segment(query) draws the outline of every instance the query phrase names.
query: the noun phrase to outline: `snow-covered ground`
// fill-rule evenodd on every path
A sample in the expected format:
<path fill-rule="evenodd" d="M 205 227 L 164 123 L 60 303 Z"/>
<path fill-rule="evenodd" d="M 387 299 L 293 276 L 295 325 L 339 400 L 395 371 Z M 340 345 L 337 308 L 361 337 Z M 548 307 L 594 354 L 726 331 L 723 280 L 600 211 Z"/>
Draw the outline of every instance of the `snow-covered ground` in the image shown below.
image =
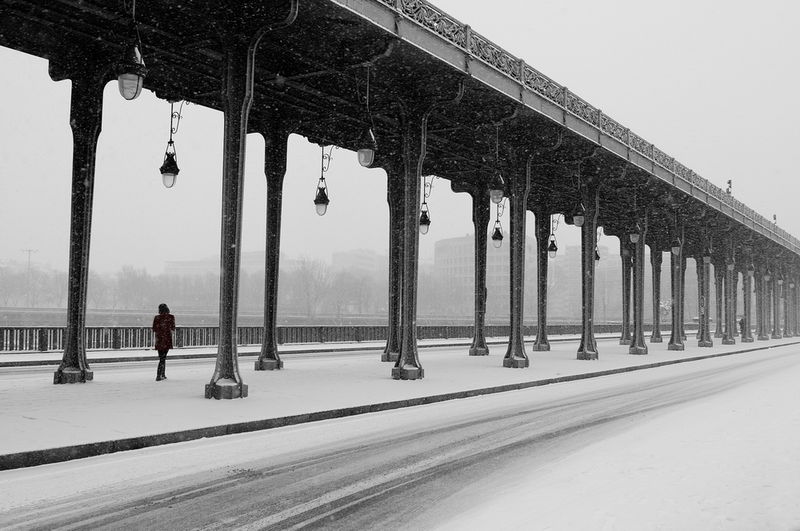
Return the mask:
<path fill-rule="evenodd" d="M 464 426 L 484 417 L 497 418 L 512 414 L 511 404 L 523 411 L 547 410 L 537 423 L 555 422 L 555 436 L 529 454 L 516 452 L 513 458 L 490 462 L 478 481 L 434 484 L 435 502 L 413 504 L 415 519 L 408 525 L 382 527 L 414 529 L 656 529 L 705 530 L 800 529 L 800 391 L 800 350 L 795 346 L 513 392 L 246 434 L 158 447 L 45 466 L 0 472 L 0 524 L 7 515 L 25 518 L 66 508 L 71 511 L 130 503 L 142 494 L 156 501 L 160 489 L 175 489 L 199 477 L 204 480 L 244 470 L 257 479 L 259 467 L 315 461 L 319 456 L 354 448 L 382 447 L 376 454 L 386 453 L 393 440 L 451 425 Z M 599 411 L 599 419 L 649 393 L 652 398 L 632 415 L 580 429 L 575 437 L 560 437 L 558 424 L 582 415 L 591 420 L 592 404 L 610 395 L 612 408 Z M 424 452 L 420 462 L 408 461 L 408 467 L 438 466 L 468 449 L 439 442 L 443 454 L 414 447 L 413 452 Z M 347 484 L 304 502 L 303 509 L 338 500 L 336 496 L 358 491 L 360 484 Z M 685 382 L 703 370 L 708 375 L 678 393 L 668 382 Z M 267 490 L 254 489 L 265 505 L 275 483 L 266 477 Z M 713 375 L 731 367 L 737 372 L 716 381 Z M 518 428 L 522 434 L 542 427 L 523 424 Z M 505 437 L 510 430 L 502 428 L 489 437 Z M 402 512 L 404 506 L 393 504 L 386 494 L 384 501 Z M 273 521 L 274 514 L 267 512 L 259 522 Z M 494 441 L 478 442 L 490 452 Z M 218 515 L 206 514 L 209 525 Z M 383 471 L 373 481 L 384 482 Z"/>
<path fill-rule="evenodd" d="M 390 378 L 392 363 L 380 363 L 380 352 L 299 357 L 284 356 L 285 368 L 279 371 L 253 371 L 253 357 L 240 362 L 241 375 L 249 387 L 249 397 L 242 400 L 207 400 L 203 398 L 204 387 L 213 372 L 213 360 L 167 360 L 167 381 L 155 382 L 156 363 L 93 364 L 94 381 L 84 384 L 52 385 L 52 373 L 55 367 L 32 369 L 0 369 L 0 426 L 14 426 L 14 431 L 0 436 L 0 454 L 4 454 L 125 438 L 270 418 L 503 385 L 726 352 L 792 343 L 797 337 L 755 344 L 717 345 L 713 349 L 693 347 L 689 339 L 686 351 L 668 351 L 666 342 L 649 345 L 650 355 L 632 356 L 614 340 L 599 341 L 600 359 L 593 361 L 576 360 L 577 342 L 554 343 L 550 352 L 528 352 L 532 365 L 525 369 L 503 368 L 501 359 L 507 348 L 503 345 L 490 346 L 491 356 L 467 357 L 467 347 L 420 350 L 419 355 L 425 371 L 425 378 L 417 381 L 397 381 Z"/>
<path fill-rule="evenodd" d="M 440 527 L 447 530 L 479 529 L 604 530 L 800 530 L 800 361 L 790 368 L 657 416 L 634 419 L 625 431 L 604 439 L 532 472 L 521 463 L 496 484 L 481 484 L 480 501 Z"/>

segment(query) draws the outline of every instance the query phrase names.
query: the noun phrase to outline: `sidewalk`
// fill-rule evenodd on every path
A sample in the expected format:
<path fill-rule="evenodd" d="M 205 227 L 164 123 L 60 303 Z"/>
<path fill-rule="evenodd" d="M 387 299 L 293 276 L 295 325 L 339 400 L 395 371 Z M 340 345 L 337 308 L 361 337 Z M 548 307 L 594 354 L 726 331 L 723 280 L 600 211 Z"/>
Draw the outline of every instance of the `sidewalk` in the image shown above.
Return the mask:
<path fill-rule="evenodd" d="M 0 441 L 0 470 L 28 466 L 131 449 L 268 428 L 536 386 L 705 358 L 800 344 L 800 337 L 723 346 L 716 339 L 714 348 L 697 348 L 694 336 L 690 334 L 685 351 L 667 351 L 667 342 L 649 345 L 649 355 L 632 356 L 614 339 L 598 340 L 599 361 L 576 360 L 577 341 L 572 337 L 554 338 L 550 352 L 532 352 L 526 342 L 531 365 L 528 369 L 510 369 L 501 367 L 506 343 L 490 342 L 490 356 L 468 357 L 466 346 L 434 346 L 437 342 L 424 342 L 432 348 L 420 348 L 419 355 L 426 377 L 415 381 L 391 380 L 391 363 L 380 363 L 381 344 L 364 351 L 370 344 L 304 345 L 282 348 L 285 369 L 278 371 L 253 371 L 253 364 L 259 348 L 241 349 L 240 370 L 250 396 L 240 400 L 204 400 L 203 390 L 214 369 L 213 349 L 194 349 L 184 354 L 192 359 L 177 359 L 184 349 L 170 354 L 167 365 L 168 381 L 155 382 L 155 353 L 151 351 L 103 351 L 89 354 L 95 380 L 87 384 L 52 385 L 52 372 L 59 361 L 42 360 L 39 367 L 0 367 L 1 425 L 6 428 Z M 141 356 L 148 362 L 119 364 L 95 362 L 101 358 L 123 362 Z M 1 354 L 0 359 L 34 356 L 55 356 L 51 353 Z"/>
<path fill-rule="evenodd" d="M 353 343 L 311 343 L 285 344 L 278 347 L 280 355 L 309 354 L 368 351 L 383 351 L 386 341 L 364 341 Z M 58 351 L 39 352 L 35 351 L 0 352 L 0 367 L 17 367 L 47 365 L 59 365 L 62 358 L 62 352 Z M 87 350 L 87 358 L 91 366 L 97 363 L 108 363 L 150 361 L 158 359 L 157 353 L 151 349 L 122 349 L 118 350 Z M 217 347 L 174 348 L 169 354 L 169 359 L 215 359 L 217 354 Z M 418 341 L 419 348 L 469 346 L 473 340 L 464 338 L 451 338 L 449 339 L 427 339 Z M 238 346 L 238 356 L 258 356 L 260 352 L 260 345 Z M 549 338 L 550 343 L 578 340 L 580 335 L 563 335 Z M 508 337 L 492 337 L 486 339 L 488 346 L 507 344 Z M 618 334 L 596 334 L 597 339 L 616 337 Z M 534 341 L 535 337 L 525 337 L 526 343 Z"/>

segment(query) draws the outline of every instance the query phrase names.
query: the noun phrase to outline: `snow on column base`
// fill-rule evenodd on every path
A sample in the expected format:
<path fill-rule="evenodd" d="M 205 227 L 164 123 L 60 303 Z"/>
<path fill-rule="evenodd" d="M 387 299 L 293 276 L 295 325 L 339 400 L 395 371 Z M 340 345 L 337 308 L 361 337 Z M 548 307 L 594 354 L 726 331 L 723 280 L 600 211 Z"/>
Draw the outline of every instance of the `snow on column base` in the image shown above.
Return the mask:
<path fill-rule="evenodd" d="M 54 384 L 61 384 L 84 383 L 93 380 L 93 371 L 89 370 L 83 370 L 75 368 L 66 368 L 55 371 L 54 376 Z"/>
<path fill-rule="evenodd" d="M 400 356 L 399 352 L 383 352 L 381 357 L 381 361 L 384 362 L 397 362 Z"/>
<path fill-rule="evenodd" d="M 503 358 L 503 367 L 512 368 L 529 368 L 529 359 L 523 358 L 511 357 L 513 358 Z"/>
<path fill-rule="evenodd" d="M 392 370 L 391 375 L 393 379 L 407 380 L 411 380 L 422 379 L 424 375 L 424 369 L 417 367 L 394 367 Z"/>
<path fill-rule="evenodd" d="M 205 389 L 205 398 L 223 399 L 244 398 L 248 396 L 248 386 L 245 384 L 237 382 L 231 379 L 221 379 L 216 382 L 206 384 Z"/>
<path fill-rule="evenodd" d="M 489 351 L 488 347 L 484 346 L 480 346 L 478 347 L 470 347 L 468 355 L 471 356 L 485 356 L 489 355 Z"/>
<path fill-rule="evenodd" d="M 260 359 L 255 362 L 255 371 L 279 370 L 283 368 L 283 360 L 267 359 Z"/>

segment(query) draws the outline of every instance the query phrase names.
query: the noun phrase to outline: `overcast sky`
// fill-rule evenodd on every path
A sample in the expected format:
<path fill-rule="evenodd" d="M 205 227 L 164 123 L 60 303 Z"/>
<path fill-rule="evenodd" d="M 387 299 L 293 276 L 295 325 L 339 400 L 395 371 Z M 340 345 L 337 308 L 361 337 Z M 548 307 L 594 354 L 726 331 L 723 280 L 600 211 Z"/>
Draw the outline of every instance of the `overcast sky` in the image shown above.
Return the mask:
<path fill-rule="evenodd" d="M 541 0 L 535 2 L 440 0 L 433 3 L 568 88 L 720 187 L 731 178 L 734 195 L 770 219 L 776 213 L 780 226 L 800 236 L 800 214 L 797 207 L 800 132 L 796 124 L 800 115 L 800 38 L 795 26 L 800 17 L 800 3 L 788 0 L 741 1 L 673 0 L 669 2 L 573 0 L 569 2 Z M 175 140 L 181 172 L 175 189 L 162 187 L 158 171 L 168 136 L 169 105 L 145 90 L 137 101 L 123 101 L 114 82 L 106 87 L 103 126 L 98 148 L 91 255 L 91 268 L 109 272 L 128 264 L 160 272 L 165 261 L 219 256 L 222 130 L 222 114 L 192 105 L 184 107 L 184 119 Z M 67 269 L 72 138 L 68 124 L 70 81 L 51 82 L 45 61 L 0 47 L 0 67 L 4 73 L 0 89 L 0 264 L 24 261 L 30 248 L 34 264 Z M 327 258 L 337 249 L 372 248 L 385 254 L 387 248 L 386 173 L 359 168 L 354 153 L 336 149 L 328 177 L 332 205 L 324 217 L 316 216 L 312 202 L 319 171 L 319 147 L 293 136 L 285 187 L 282 248 L 287 255 Z M 437 180 L 430 202 L 432 222 L 429 234 L 421 238 L 422 259 L 432 259 L 433 240 L 472 233 L 470 203 L 467 196 L 451 194 L 447 181 Z M 262 139 L 256 135 L 248 136 L 243 243 L 243 251 L 263 251 L 265 195 Z M 575 228 L 562 226 L 560 241 L 577 241 Z M 615 245 L 610 237 L 600 245 Z"/>

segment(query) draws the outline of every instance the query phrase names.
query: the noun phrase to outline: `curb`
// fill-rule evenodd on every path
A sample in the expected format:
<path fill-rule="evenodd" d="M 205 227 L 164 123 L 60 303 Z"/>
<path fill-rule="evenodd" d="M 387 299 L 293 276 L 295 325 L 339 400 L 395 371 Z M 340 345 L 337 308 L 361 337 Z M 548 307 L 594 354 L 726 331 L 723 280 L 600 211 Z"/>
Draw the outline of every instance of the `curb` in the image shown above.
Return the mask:
<path fill-rule="evenodd" d="M 523 389 L 660 367 L 800 344 L 799 341 L 777 345 L 767 345 L 733 351 L 651 363 L 643 365 L 625 367 L 496 386 L 407 399 L 272 418 L 143 436 L 9 454 L 0 456 L 0 470 L 7 470 L 49 464 L 162 445 L 220 436 L 258 431 L 286 426 L 384 411 Z"/>

